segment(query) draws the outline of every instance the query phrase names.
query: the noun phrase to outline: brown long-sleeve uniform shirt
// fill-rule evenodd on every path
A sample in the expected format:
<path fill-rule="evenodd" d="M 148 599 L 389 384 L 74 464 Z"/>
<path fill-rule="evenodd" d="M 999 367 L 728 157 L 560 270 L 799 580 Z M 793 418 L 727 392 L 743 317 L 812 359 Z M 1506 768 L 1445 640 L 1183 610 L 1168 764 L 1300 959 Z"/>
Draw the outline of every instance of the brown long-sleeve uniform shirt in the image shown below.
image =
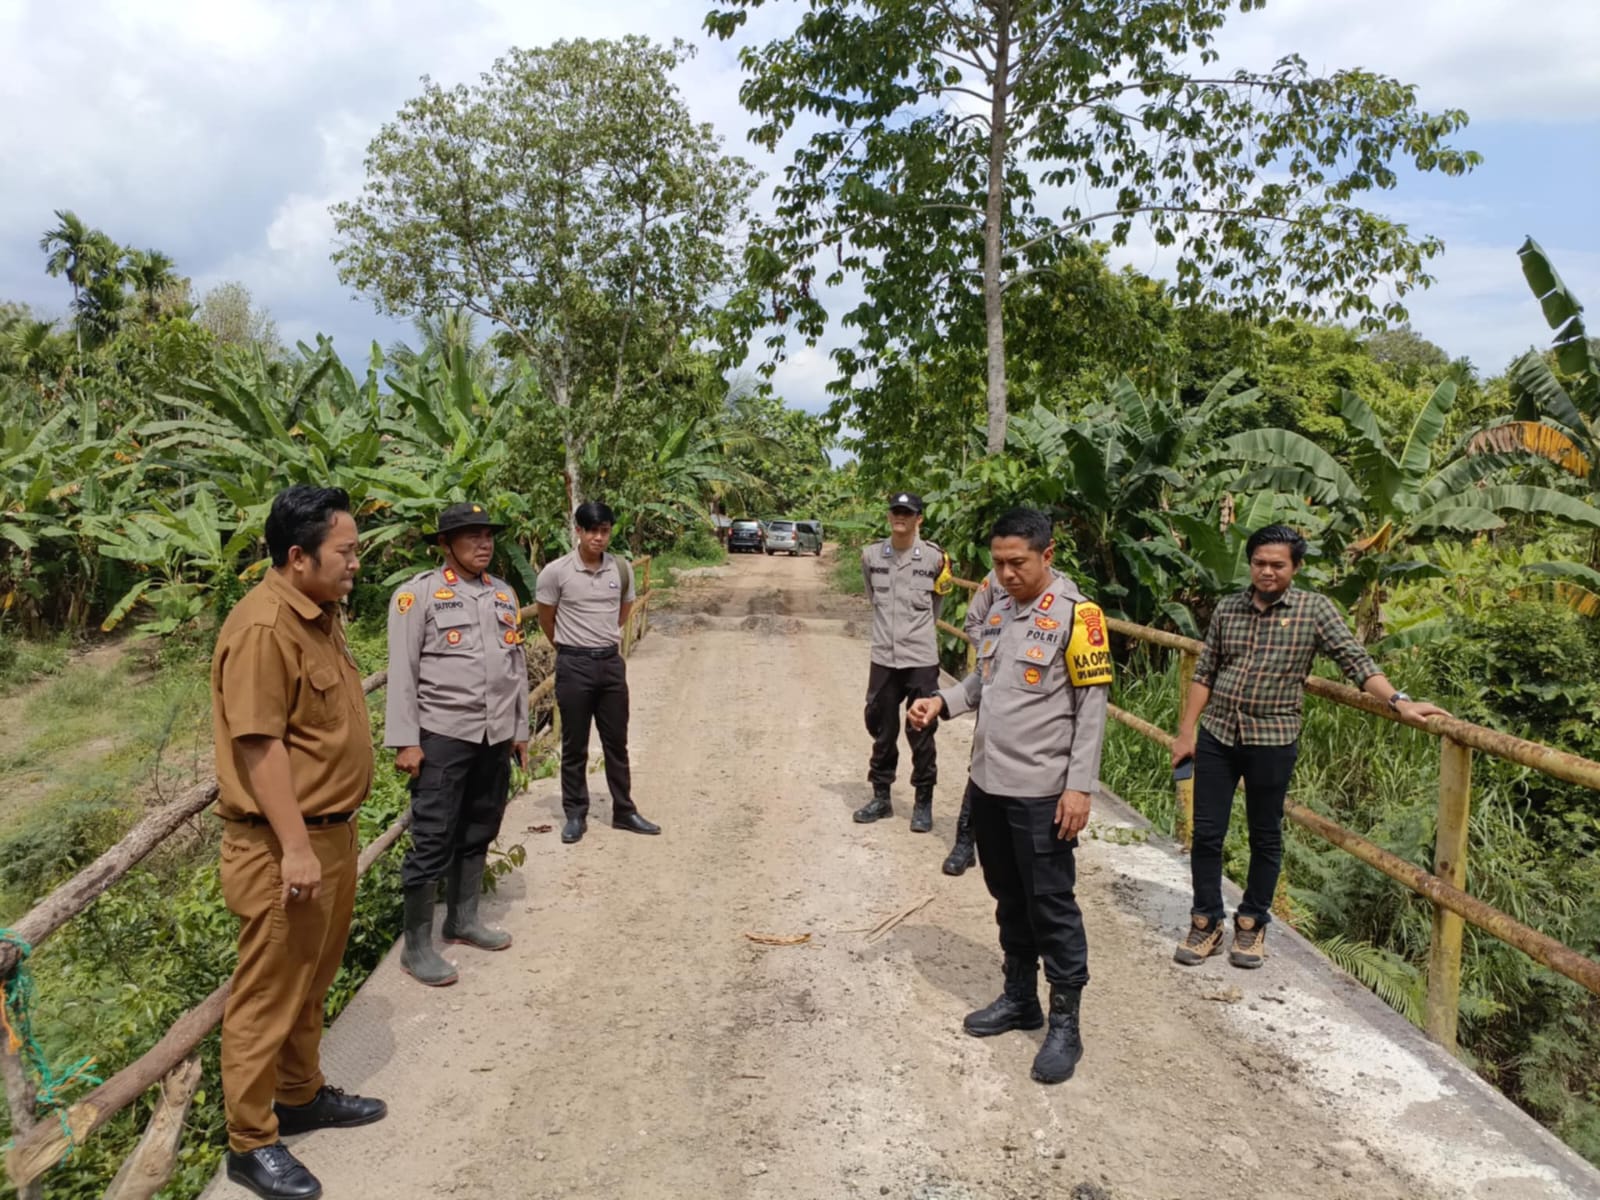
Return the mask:
<path fill-rule="evenodd" d="M 211 678 L 215 753 L 219 788 L 218 813 L 227 820 L 262 815 L 235 739 L 249 735 L 280 739 L 287 749 L 294 792 L 303 816 L 320 816 L 357 809 L 370 790 L 374 763 L 371 728 L 359 673 L 346 644 L 336 606 L 319 606 L 274 569 L 241 600 L 225 619 L 214 650 Z"/>

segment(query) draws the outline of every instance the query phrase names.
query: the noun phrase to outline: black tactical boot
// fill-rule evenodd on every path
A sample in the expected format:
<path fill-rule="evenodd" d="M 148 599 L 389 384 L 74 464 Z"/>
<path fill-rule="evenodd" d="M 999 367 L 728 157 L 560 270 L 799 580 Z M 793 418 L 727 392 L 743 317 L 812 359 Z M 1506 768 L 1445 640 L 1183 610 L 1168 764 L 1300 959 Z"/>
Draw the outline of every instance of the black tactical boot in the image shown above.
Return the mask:
<path fill-rule="evenodd" d="M 971 798 L 965 796 L 958 816 L 956 838 L 951 850 L 941 868 L 946 875 L 959 876 L 975 864 L 976 857 L 971 822 Z"/>
<path fill-rule="evenodd" d="M 1044 1016 L 1037 996 L 1037 961 L 1008 957 L 1003 964 L 1005 983 L 1001 995 L 987 1007 L 968 1014 L 964 1021 L 964 1030 L 971 1036 L 988 1037 L 1014 1030 L 1036 1030 L 1044 1024 Z"/>
<path fill-rule="evenodd" d="M 922 786 L 915 790 L 913 808 L 910 823 L 910 832 L 923 833 L 931 831 L 933 790 L 931 786 Z"/>
<path fill-rule="evenodd" d="M 458 977 L 455 968 L 438 954 L 433 944 L 432 929 L 435 884 L 431 882 L 406 889 L 404 893 L 404 946 L 401 959 L 402 969 L 427 986 L 445 986 L 455 983 Z"/>
<path fill-rule="evenodd" d="M 458 859 L 453 862 L 446 880 L 447 913 L 442 932 L 446 942 L 464 943 L 483 950 L 496 951 L 508 948 L 512 942 L 511 935 L 505 931 L 487 926 L 480 921 L 478 911 L 487 856 L 476 856 L 470 859 Z"/>
<path fill-rule="evenodd" d="M 1051 986 L 1049 1025 L 1044 1041 L 1033 1063 L 1031 1075 L 1035 1081 L 1046 1084 L 1056 1084 L 1070 1079 L 1083 1055 L 1079 1024 L 1079 1014 L 1082 989 Z"/>
<path fill-rule="evenodd" d="M 867 804 L 853 813 L 853 820 L 857 823 L 870 823 L 892 815 L 893 811 L 890 796 L 890 788 L 888 784 L 873 784 L 873 799 Z"/>

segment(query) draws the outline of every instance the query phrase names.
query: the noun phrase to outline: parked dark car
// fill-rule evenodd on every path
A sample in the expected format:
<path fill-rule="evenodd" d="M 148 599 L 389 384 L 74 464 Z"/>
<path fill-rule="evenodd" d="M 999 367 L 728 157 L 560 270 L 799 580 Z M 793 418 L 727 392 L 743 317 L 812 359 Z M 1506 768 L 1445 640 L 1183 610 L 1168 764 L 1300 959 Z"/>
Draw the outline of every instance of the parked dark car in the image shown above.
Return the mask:
<path fill-rule="evenodd" d="M 765 539 L 760 522 L 753 519 L 737 519 L 732 523 L 727 542 L 728 553 L 743 552 L 759 552 L 763 550 Z"/>

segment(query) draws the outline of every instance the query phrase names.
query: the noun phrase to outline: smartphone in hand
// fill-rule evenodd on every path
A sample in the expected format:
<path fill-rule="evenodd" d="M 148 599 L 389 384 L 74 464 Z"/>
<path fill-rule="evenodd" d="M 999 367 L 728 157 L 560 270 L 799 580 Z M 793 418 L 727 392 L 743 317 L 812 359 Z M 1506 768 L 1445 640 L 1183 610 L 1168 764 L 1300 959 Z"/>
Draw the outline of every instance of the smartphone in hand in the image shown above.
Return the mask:
<path fill-rule="evenodd" d="M 1177 783 L 1192 779 L 1194 772 L 1194 760 L 1192 756 L 1182 759 L 1173 769 L 1173 781 Z"/>

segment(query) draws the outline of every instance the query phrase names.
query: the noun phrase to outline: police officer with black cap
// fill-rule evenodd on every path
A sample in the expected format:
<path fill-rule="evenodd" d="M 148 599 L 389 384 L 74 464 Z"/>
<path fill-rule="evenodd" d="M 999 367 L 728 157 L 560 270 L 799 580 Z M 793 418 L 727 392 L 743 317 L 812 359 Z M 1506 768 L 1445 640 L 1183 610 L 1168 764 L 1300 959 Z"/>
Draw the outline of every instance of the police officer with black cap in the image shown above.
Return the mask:
<path fill-rule="evenodd" d="M 434 949 L 432 926 L 436 881 L 447 879 L 444 939 L 492 951 L 508 948 L 511 936 L 480 921 L 478 908 L 488 849 L 498 834 L 509 795 L 511 761 L 516 758 L 526 770 L 529 734 L 528 685 L 517 596 L 509 583 L 488 574 L 496 532 L 501 528 L 478 503 L 458 503 L 445 508 L 431 534 L 443 552 L 443 565 L 412 577 L 395 592 L 390 605 L 388 632 L 389 662 L 385 745 L 396 749 L 396 768 L 411 776 L 412 842 L 401 869 L 405 908 L 402 968 L 427 986 L 454 984 L 457 970 Z"/>
<path fill-rule="evenodd" d="M 918 495 L 901 490 L 889 499 L 890 537 L 862 548 L 862 572 L 873 613 L 870 672 L 865 704 L 865 724 L 873 740 L 868 776 L 874 797 L 852 815 L 857 823 L 870 823 L 893 814 L 890 789 L 897 772 L 902 705 L 937 692 L 939 681 L 937 625 L 943 598 L 953 587 L 947 557 L 939 546 L 920 537 L 924 504 Z M 905 730 L 913 761 L 911 780 L 915 795 L 909 829 L 926 833 L 931 827 L 932 797 L 937 778 L 935 723 L 917 729 L 907 722 Z"/>

